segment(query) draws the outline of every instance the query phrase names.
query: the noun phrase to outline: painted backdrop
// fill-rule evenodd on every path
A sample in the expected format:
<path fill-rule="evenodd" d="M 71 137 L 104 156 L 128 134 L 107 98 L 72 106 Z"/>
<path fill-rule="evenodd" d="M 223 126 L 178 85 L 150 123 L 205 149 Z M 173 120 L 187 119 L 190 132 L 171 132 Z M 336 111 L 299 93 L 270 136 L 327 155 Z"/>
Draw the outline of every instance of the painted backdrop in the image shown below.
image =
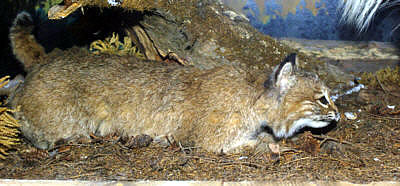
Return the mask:
<path fill-rule="evenodd" d="M 343 26 L 343 24 L 339 24 L 340 16 L 340 11 L 337 10 L 339 0 L 223 0 L 225 4 L 243 13 L 249 18 L 252 25 L 264 33 L 276 37 L 292 37 L 310 39 L 339 40 L 364 40 L 387 41 L 397 40 L 396 30 L 392 33 L 393 29 L 400 21 L 399 11 L 393 11 L 387 10 L 380 13 L 371 27 L 368 32 L 360 34 L 355 31 L 351 26 Z"/>

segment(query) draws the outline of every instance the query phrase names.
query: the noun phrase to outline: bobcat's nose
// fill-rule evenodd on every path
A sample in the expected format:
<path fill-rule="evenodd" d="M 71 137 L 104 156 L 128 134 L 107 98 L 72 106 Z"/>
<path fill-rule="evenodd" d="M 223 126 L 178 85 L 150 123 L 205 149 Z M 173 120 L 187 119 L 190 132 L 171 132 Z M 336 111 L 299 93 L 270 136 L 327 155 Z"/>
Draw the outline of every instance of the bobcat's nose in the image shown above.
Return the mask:
<path fill-rule="evenodd" d="M 340 120 L 340 113 L 335 111 L 329 111 L 328 114 L 328 118 L 333 121 L 333 120 L 338 121 Z"/>
<path fill-rule="evenodd" d="M 338 122 L 339 121 L 341 117 L 339 112 L 336 112 L 335 122 L 336 120 Z"/>

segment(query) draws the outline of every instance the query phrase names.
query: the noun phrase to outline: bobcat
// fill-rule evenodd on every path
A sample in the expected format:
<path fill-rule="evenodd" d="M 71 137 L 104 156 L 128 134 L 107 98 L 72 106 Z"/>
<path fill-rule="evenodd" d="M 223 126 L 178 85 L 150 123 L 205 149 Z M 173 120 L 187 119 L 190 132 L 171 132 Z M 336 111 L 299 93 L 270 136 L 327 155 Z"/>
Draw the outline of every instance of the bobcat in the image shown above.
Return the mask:
<path fill-rule="evenodd" d="M 11 102 L 12 107 L 20 106 L 20 111 L 15 114 L 22 124 L 21 130 L 24 136 L 40 149 L 51 149 L 58 140 L 72 140 L 82 137 L 88 137 L 91 133 L 102 136 L 115 133 L 125 136 L 132 136 L 146 134 L 156 139 L 162 139 L 166 136 L 173 136 L 175 140 L 187 144 L 193 144 L 209 151 L 230 153 L 239 152 L 244 149 L 265 147 L 267 143 L 276 139 L 292 137 L 299 129 L 306 127 L 322 128 L 339 119 L 338 109 L 330 98 L 330 90 L 314 73 L 306 72 L 298 68 L 296 54 L 289 55 L 275 68 L 267 81 L 261 86 L 257 86 L 246 80 L 247 72 L 241 66 L 225 65 L 206 70 L 201 70 L 194 67 L 186 67 L 171 65 L 164 65 L 158 62 L 141 60 L 131 57 L 105 56 L 94 56 L 88 55 L 78 58 L 68 57 L 41 64 L 40 59 L 46 57 L 28 53 L 42 50 L 25 50 L 19 43 L 35 41 L 28 31 L 23 30 L 32 20 L 29 14 L 23 12 L 18 15 L 10 31 L 10 38 L 16 56 L 36 56 L 35 60 L 24 57 L 19 57 L 28 72 L 24 82 L 15 92 Z M 37 44 L 27 44 L 31 46 L 41 46 Z"/>

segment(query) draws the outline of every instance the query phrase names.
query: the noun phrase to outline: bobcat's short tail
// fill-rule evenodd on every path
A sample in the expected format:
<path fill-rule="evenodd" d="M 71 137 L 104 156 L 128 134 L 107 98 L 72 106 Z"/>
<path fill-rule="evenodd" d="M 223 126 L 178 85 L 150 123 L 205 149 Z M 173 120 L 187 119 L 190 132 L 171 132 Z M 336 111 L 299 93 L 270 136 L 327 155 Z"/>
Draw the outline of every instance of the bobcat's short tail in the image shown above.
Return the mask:
<path fill-rule="evenodd" d="M 400 0 L 386 0 L 384 3 L 384 0 L 340 0 L 339 7 L 339 8 L 342 12 L 341 22 L 346 24 L 350 24 L 355 26 L 359 31 L 360 32 L 366 31 L 368 27 L 372 21 L 377 12 L 379 8 L 382 8 L 390 4 L 395 3 L 395 2 L 400 3 Z"/>
<path fill-rule="evenodd" d="M 11 43 L 12 49 L 14 54 L 19 61 L 23 63 L 24 67 L 27 71 L 34 65 L 42 62 L 46 54 L 44 49 L 36 40 L 32 32 L 34 27 L 33 20 L 30 14 L 26 12 L 20 12 L 14 20 L 12 27 L 10 28 L 10 32 L 9 36 Z"/>

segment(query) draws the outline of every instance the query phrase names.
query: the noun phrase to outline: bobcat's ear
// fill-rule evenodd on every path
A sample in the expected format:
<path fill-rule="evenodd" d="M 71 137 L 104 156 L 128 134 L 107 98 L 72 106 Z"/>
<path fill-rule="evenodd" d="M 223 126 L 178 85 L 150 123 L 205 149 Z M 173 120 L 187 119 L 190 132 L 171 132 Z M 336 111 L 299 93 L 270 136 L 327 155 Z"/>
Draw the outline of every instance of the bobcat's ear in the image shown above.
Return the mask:
<path fill-rule="evenodd" d="M 274 70 L 273 75 L 272 73 L 272 78 L 274 86 L 280 88 L 281 93 L 282 92 L 286 92 L 287 89 L 291 87 L 291 85 L 295 83 L 295 78 L 294 74 L 297 69 L 297 56 L 294 52 L 285 58 Z"/>

